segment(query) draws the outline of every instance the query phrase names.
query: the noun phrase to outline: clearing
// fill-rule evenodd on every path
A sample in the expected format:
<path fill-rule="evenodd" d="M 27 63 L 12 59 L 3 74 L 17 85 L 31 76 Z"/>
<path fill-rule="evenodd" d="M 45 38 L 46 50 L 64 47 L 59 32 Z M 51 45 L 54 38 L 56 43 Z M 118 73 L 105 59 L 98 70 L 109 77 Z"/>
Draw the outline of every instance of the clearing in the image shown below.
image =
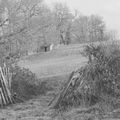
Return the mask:
<path fill-rule="evenodd" d="M 40 78 L 56 76 L 58 75 L 67 74 L 78 68 L 79 68 L 88 60 L 80 54 L 82 47 L 81 45 L 75 45 L 71 46 L 71 45 L 69 46 L 63 46 L 56 49 L 52 51 L 45 53 L 41 53 L 34 55 L 29 56 L 25 58 L 18 63 L 20 65 L 18 66 L 24 67 L 29 69 L 34 73 Z"/>

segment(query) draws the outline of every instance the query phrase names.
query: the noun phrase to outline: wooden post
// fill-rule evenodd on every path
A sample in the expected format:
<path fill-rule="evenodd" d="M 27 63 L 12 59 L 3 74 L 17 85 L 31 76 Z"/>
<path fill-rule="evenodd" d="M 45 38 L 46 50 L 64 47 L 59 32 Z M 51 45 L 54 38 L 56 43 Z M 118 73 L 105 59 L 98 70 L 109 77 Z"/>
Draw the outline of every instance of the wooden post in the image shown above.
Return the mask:
<path fill-rule="evenodd" d="M 8 87 L 7 81 L 4 76 L 2 70 L 0 66 L 1 79 L 2 81 L 2 88 L 4 92 L 4 95 L 8 104 L 11 103 L 12 103 L 11 95 L 10 91 Z"/>
<path fill-rule="evenodd" d="M 9 104 L 13 104 L 14 102 L 14 98 L 12 97 L 11 90 L 11 82 L 12 74 L 11 74 L 9 69 L 6 65 L 5 62 L 3 67 L 0 67 L 0 104 L 1 106 L 5 106 Z"/>
<path fill-rule="evenodd" d="M 0 87 L 0 92 L 2 100 L 2 106 L 7 104 L 7 103 L 4 96 L 2 89 Z"/>

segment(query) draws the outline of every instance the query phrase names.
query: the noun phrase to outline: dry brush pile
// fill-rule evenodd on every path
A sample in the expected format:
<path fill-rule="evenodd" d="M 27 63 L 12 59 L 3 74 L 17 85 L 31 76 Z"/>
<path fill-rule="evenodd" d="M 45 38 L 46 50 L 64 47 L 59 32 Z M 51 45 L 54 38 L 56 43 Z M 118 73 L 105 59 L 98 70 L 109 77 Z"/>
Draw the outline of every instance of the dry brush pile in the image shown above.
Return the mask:
<path fill-rule="evenodd" d="M 50 104 L 51 107 L 57 109 L 61 110 L 65 110 L 68 108 L 78 106 L 91 107 L 97 104 L 102 112 L 104 112 L 110 110 L 116 109 L 120 106 L 119 102 L 120 98 L 120 51 L 119 46 L 110 44 L 112 45 L 107 46 L 105 45 L 99 45 L 97 46 L 93 45 L 89 45 L 85 47 L 84 51 L 84 55 L 88 56 L 89 60 L 87 64 L 83 67 L 73 72 L 72 73 L 68 81 L 64 86 L 64 89 L 54 98 Z"/>

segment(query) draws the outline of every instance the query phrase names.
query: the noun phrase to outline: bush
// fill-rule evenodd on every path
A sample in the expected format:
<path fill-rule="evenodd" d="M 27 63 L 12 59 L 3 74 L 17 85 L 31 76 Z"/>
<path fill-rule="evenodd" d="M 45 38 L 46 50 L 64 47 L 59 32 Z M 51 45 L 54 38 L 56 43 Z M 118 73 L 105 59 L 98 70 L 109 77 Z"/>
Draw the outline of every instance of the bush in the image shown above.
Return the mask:
<path fill-rule="evenodd" d="M 53 88 L 51 88 L 47 86 L 47 82 L 45 81 L 41 82 L 35 75 L 35 74 L 30 71 L 28 70 L 30 69 L 21 68 L 17 66 L 18 67 L 13 68 L 12 72 L 13 70 L 12 85 L 12 91 L 18 95 L 21 99 L 26 100 L 27 100 L 33 97 L 34 96 L 38 95 L 42 95 L 46 94 L 46 92 L 52 89 Z"/>
<path fill-rule="evenodd" d="M 120 78 L 119 73 L 120 75 L 120 51 L 119 47 L 115 44 L 113 44 L 107 46 L 105 45 L 93 46 L 91 47 L 87 46 L 88 52 L 90 51 L 89 55 L 91 56 L 92 54 L 93 58 L 91 61 L 89 61 L 87 66 L 84 68 L 85 74 L 85 79 L 87 80 L 88 84 L 92 83 L 90 88 L 92 92 L 95 96 L 102 97 L 100 98 L 104 99 L 103 95 L 111 97 L 115 97 L 119 96 L 120 92 L 120 90 L 118 86 L 120 85 L 119 78 Z"/>
<path fill-rule="evenodd" d="M 112 110 L 116 105 L 116 103 L 118 107 L 118 102 L 120 98 L 120 51 L 119 47 L 115 44 L 114 45 L 110 44 L 108 46 L 106 45 L 100 45 L 96 46 L 94 45 L 86 46 L 85 51 L 86 52 L 84 55 L 91 57 L 88 62 L 85 66 L 74 72 L 73 76 L 70 78 L 74 78 L 74 83 L 73 85 L 71 84 L 66 92 L 64 97 L 60 103 L 59 102 L 58 108 L 62 108 L 65 109 L 71 106 L 76 106 L 84 104 L 86 107 L 89 106 L 96 105 L 94 104 L 98 103 L 100 104 L 100 108 L 101 110 L 105 110 L 104 107 L 106 106 Z M 76 77 L 74 77 L 76 73 L 80 74 Z"/>

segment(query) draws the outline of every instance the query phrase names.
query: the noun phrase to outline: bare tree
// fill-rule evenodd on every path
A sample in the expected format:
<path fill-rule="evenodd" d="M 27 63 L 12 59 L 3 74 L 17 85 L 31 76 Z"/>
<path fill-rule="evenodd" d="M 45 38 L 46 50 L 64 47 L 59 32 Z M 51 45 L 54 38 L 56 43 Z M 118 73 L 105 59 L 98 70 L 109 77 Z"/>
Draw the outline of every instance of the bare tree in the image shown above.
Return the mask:
<path fill-rule="evenodd" d="M 89 19 L 89 41 L 103 41 L 104 39 L 104 38 L 105 24 L 101 17 L 95 15 L 91 15 Z"/>
<path fill-rule="evenodd" d="M 26 0 L 11 1 L 9 0 L 2 0 L 0 4 L 2 7 L 0 17 L 1 17 L 0 26 L 1 30 L 0 41 L 0 45 L 4 46 L 3 45 L 3 44 L 9 46 L 7 47 L 8 53 L 13 53 L 11 52 L 19 51 L 17 50 L 24 46 L 25 48 L 27 42 L 28 42 L 25 38 L 31 39 L 30 38 L 32 37 L 30 33 L 29 25 L 31 20 L 32 19 L 37 15 L 39 14 L 41 0 L 34 0 L 36 1 Z M 4 48 L 6 48 L 5 46 Z"/>
<path fill-rule="evenodd" d="M 104 40 L 105 28 L 106 30 L 105 24 L 101 17 L 94 15 L 89 16 L 91 17 L 87 16 L 80 15 L 74 20 L 73 27 L 73 33 L 75 37 L 76 40 L 77 38 L 77 41 L 82 42 L 89 42 L 98 41 L 102 41 Z"/>
<path fill-rule="evenodd" d="M 70 12 L 69 8 L 64 4 L 58 3 L 56 3 L 54 7 L 54 14 L 56 22 L 56 28 L 58 32 L 59 30 L 58 34 L 59 33 L 60 44 L 66 44 L 66 40 L 65 42 L 66 38 L 66 34 L 68 36 L 69 33 L 70 35 L 70 27 L 71 29 L 70 24 L 72 20 L 73 16 Z"/>

